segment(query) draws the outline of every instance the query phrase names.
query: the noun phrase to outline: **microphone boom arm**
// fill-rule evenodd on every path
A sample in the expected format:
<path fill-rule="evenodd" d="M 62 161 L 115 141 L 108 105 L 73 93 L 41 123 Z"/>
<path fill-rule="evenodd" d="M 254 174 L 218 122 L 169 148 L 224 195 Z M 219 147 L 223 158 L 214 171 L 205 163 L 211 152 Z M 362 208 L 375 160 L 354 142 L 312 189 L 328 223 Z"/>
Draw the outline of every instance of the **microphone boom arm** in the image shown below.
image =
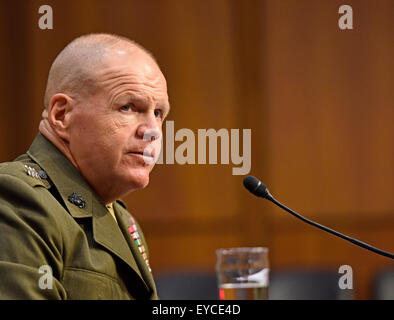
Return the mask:
<path fill-rule="evenodd" d="M 272 197 L 266 197 L 266 199 L 272 202 L 278 206 L 296 217 L 309 224 L 329 233 L 346 240 L 365 249 L 369 250 L 375 253 L 385 256 L 389 258 L 394 259 L 394 254 L 377 248 L 370 245 L 366 243 L 351 237 L 345 235 L 341 233 L 331 229 L 325 226 L 312 221 L 302 216 L 284 205 L 271 196 Z"/>
<path fill-rule="evenodd" d="M 299 219 L 309 224 L 329 233 L 348 241 L 358 246 L 389 258 L 394 259 L 394 254 L 377 248 L 370 245 L 366 243 L 356 239 L 348 236 L 317 223 L 310 220 L 302 216 L 284 205 L 278 201 L 272 196 L 267 188 L 260 180 L 253 176 L 246 176 L 243 182 L 246 189 L 256 196 L 270 201 Z"/>

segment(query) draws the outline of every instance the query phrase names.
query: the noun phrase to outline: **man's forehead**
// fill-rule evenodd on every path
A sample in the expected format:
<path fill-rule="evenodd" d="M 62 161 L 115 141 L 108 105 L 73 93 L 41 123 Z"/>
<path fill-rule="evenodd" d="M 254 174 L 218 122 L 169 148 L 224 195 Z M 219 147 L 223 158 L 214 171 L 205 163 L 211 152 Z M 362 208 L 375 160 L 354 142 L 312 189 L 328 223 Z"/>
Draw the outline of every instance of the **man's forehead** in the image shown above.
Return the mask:
<path fill-rule="evenodd" d="M 107 53 L 104 55 L 101 66 L 98 71 L 98 76 L 100 77 L 107 78 L 113 76 L 129 75 L 132 76 L 144 76 L 145 78 L 154 80 L 158 78 L 165 81 L 160 69 L 155 61 L 147 54 L 140 50 L 131 52 L 123 49 L 109 49 Z"/>
<path fill-rule="evenodd" d="M 138 63 L 133 59 L 127 58 L 129 59 L 116 59 L 109 61 L 98 71 L 97 77 L 98 85 L 108 93 L 111 101 L 115 101 L 114 99 L 123 101 L 128 99 L 131 100 L 138 100 L 142 101 L 148 99 L 153 99 L 160 103 L 165 109 L 169 110 L 170 108 L 168 100 L 167 85 L 164 77 L 159 68 L 146 61 L 138 61 Z"/>

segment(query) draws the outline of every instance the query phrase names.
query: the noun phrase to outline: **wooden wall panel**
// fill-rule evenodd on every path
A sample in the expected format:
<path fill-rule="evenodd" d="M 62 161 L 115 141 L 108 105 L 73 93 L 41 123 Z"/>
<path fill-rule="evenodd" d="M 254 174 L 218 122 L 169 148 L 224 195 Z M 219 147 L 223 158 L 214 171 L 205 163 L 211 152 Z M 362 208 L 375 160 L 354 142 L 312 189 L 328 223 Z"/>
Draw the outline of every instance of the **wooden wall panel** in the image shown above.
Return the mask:
<path fill-rule="evenodd" d="M 394 43 L 391 39 L 394 28 L 394 3 L 390 1 L 348 1 L 354 12 L 354 30 L 341 31 L 338 27 L 338 9 L 343 1 L 266 1 L 262 28 L 264 32 L 263 74 L 265 78 L 264 90 L 268 117 L 265 122 L 269 127 L 269 152 L 270 174 L 267 181 L 274 196 L 295 210 L 326 225 L 389 251 L 394 251 L 393 234 L 393 183 L 394 155 L 392 118 L 394 114 L 393 100 L 394 84 L 393 77 L 394 63 L 388 57 L 394 55 Z M 271 253 L 274 269 L 292 266 L 339 268 L 341 264 L 351 265 L 355 272 L 355 286 L 356 298 L 372 297 L 371 289 L 374 273 L 381 268 L 392 264 L 391 260 L 366 252 L 343 241 L 313 229 L 280 210 L 271 206 Z"/>
<path fill-rule="evenodd" d="M 277 198 L 310 218 L 393 252 L 394 211 L 394 157 L 392 120 L 394 115 L 394 43 L 392 39 L 394 28 L 394 2 L 390 0 L 348 0 L 354 11 L 354 31 L 340 31 L 337 25 L 340 0 L 252 0 L 244 1 L 222 0 L 212 1 L 186 0 L 113 0 L 55 0 L 50 2 L 54 13 L 54 30 L 40 30 L 37 25 L 40 0 L 0 1 L 1 26 L 0 75 L 0 161 L 9 161 L 27 149 L 37 132 L 48 70 L 57 53 L 76 36 L 92 32 L 107 32 L 120 34 L 132 38 L 154 53 L 167 79 L 172 110 L 168 119 L 175 121 L 175 130 L 187 127 L 196 133 L 198 129 L 252 128 L 252 174 L 261 178 Z M 263 245 L 269 247 L 273 270 L 297 266 L 338 268 L 340 264 L 350 264 L 356 272 L 356 298 L 372 298 L 371 285 L 374 273 L 381 267 L 391 265 L 389 261 L 364 251 L 304 224 L 268 203 L 251 196 L 242 186 L 242 176 L 232 176 L 231 165 L 176 165 L 158 165 L 152 173 L 150 186 L 125 198 L 129 208 L 138 218 L 150 243 L 153 270 L 158 273 L 171 268 L 213 270 L 215 261 L 215 249 L 222 247 Z"/>
<path fill-rule="evenodd" d="M 355 30 L 341 31 L 335 24 L 338 16 L 337 11 L 341 1 L 317 2 L 309 9 L 313 1 L 268 1 L 267 18 L 263 24 L 267 28 L 265 55 L 269 117 L 266 122 L 270 127 L 270 152 L 273 174 L 272 187 L 284 200 L 312 215 L 329 214 L 367 214 L 372 211 L 384 212 L 394 208 L 392 193 L 394 186 L 393 171 L 394 149 L 391 142 L 394 137 L 391 121 L 394 111 L 392 104 L 393 92 L 393 63 L 386 57 L 394 55 L 394 43 L 390 40 L 394 26 L 393 19 L 388 17 L 387 11 L 393 13 L 393 3 L 389 1 L 377 1 L 380 5 L 366 1 L 354 1 Z M 377 8 L 385 12 L 386 20 L 375 18 Z"/>

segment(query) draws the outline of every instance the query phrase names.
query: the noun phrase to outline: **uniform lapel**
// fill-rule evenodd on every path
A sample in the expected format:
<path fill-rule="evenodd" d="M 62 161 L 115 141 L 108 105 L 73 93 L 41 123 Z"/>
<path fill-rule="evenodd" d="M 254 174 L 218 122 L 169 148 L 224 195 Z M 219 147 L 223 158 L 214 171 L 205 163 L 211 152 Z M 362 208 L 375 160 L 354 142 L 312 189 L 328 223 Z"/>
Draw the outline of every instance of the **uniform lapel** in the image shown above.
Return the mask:
<path fill-rule="evenodd" d="M 117 203 L 114 203 L 114 211 L 120 228 L 132 252 L 133 252 L 134 258 L 138 265 L 141 272 L 143 278 L 148 286 L 151 290 L 151 299 L 157 295 L 156 288 L 152 274 L 142 255 L 139 250 L 137 245 L 133 239 L 128 229 L 131 225 L 130 220 L 131 216 L 122 206 Z"/>
<path fill-rule="evenodd" d="M 139 267 L 140 263 L 132 254 L 128 243 L 115 221 L 99 197 L 91 188 L 79 172 L 63 154 L 49 141 L 39 133 L 27 153 L 44 171 L 55 186 L 63 201 L 69 213 L 75 218 L 92 218 L 94 241 L 104 247 L 123 261 L 136 272 L 147 290 L 149 285 L 144 280 L 147 276 L 141 273 Z M 72 194 L 83 201 L 83 205 L 77 205 L 75 201 L 69 200 Z"/>
<path fill-rule="evenodd" d="M 95 241 L 117 256 L 129 265 L 138 275 L 142 279 L 144 279 L 125 239 L 123 236 L 121 231 L 117 224 L 106 208 L 104 204 L 97 199 L 93 199 L 93 236 Z"/>

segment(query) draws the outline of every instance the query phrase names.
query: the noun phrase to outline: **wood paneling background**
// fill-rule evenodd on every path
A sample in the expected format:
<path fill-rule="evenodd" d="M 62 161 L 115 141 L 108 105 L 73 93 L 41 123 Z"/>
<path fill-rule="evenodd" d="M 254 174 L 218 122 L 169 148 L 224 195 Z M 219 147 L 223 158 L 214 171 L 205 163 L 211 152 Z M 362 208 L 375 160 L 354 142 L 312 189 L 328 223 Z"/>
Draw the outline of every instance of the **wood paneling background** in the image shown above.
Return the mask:
<path fill-rule="evenodd" d="M 73 37 L 92 32 L 107 32 L 120 34 L 135 40 L 154 53 L 167 79 L 172 110 L 168 120 L 175 121 L 175 129 L 188 128 L 197 133 L 197 129 L 252 128 L 252 174 L 261 177 L 275 196 L 292 208 L 321 223 L 389 251 L 394 251 L 394 128 L 394 0 L 356 0 L 345 2 L 353 7 L 354 29 L 342 31 L 338 27 L 338 9 L 345 1 L 330 0 L 252 0 L 248 1 L 226 0 L 204 1 L 197 0 L 125 1 L 83 0 L 73 1 L 1 0 L 0 5 L 0 115 L 0 161 L 8 161 L 25 152 L 37 132 L 47 74 L 54 57 Z M 389 259 L 377 256 L 308 226 L 265 202 L 251 196 L 242 186 L 242 176 L 232 176 L 232 165 L 156 165 L 149 188 L 129 195 L 125 200 L 142 225 L 150 247 L 152 267 L 155 273 L 173 269 L 214 270 L 215 249 L 222 247 L 263 245 L 270 249 L 271 266 L 273 270 L 295 267 L 329 267 L 337 270 L 342 263 L 353 267 L 356 299 L 372 298 L 372 283 L 374 275 L 381 268 L 394 265 Z M 54 30 L 38 29 L 38 8 L 45 3 L 53 6 Z"/>

